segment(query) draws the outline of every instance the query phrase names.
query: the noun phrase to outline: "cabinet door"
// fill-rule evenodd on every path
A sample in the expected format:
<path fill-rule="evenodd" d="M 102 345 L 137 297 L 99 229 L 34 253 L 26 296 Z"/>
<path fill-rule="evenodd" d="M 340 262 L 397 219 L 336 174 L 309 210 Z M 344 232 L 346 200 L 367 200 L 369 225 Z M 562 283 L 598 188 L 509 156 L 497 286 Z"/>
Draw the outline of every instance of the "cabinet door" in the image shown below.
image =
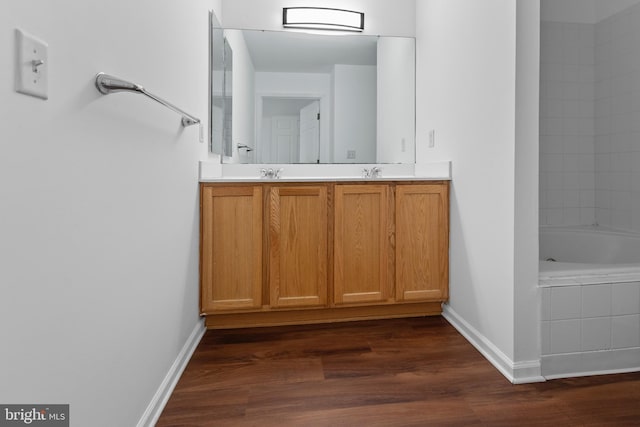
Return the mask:
<path fill-rule="evenodd" d="M 375 302 L 385 301 L 390 297 L 391 289 L 387 275 L 387 268 L 389 249 L 389 223 L 388 216 L 389 190 L 388 185 L 345 185 L 336 185 L 335 196 L 334 271 L 334 303 L 341 304 Z"/>
<path fill-rule="evenodd" d="M 396 191 L 396 300 L 401 301 L 428 300 L 446 300 L 448 296 L 448 227 L 449 197 L 447 184 L 420 184 L 418 185 L 397 185 Z"/>
<path fill-rule="evenodd" d="M 201 195 L 202 199 L 201 262 L 201 309 L 204 314 L 224 310 L 252 309 L 262 307 L 262 188 L 258 186 L 226 187 L 204 186 Z"/>
<path fill-rule="evenodd" d="M 291 307 L 318 306 L 326 305 L 327 297 L 327 274 L 328 262 L 327 241 L 328 237 L 327 220 L 327 185 L 315 186 L 272 187 L 270 191 L 269 252 L 269 272 L 270 306 L 274 308 Z"/>

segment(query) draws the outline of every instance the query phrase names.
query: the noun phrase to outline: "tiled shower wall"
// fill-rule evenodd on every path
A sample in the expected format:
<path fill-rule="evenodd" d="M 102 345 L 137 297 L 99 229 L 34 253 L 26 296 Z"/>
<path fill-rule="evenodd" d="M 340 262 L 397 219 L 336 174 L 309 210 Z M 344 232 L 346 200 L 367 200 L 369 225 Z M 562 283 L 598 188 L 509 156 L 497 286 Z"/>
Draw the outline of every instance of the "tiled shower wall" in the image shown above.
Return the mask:
<path fill-rule="evenodd" d="M 544 225 L 568 225 L 591 224 L 595 221 L 595 30 L 593 24 L 544 22 L 541 26 L 540 114 L 540 222 Z"/>
<path fill-rule="evenodd" d="M 547 22 L 541 23 L 540 148 L 540 224 L 545 225 L 587 225 L 595 223 L 613 228 L 640 232 L 640 3 L 595 24 Z"/>
<path fill-rule="evenodd" d="M 640 232 L 640 3 L 596 24 L 595 39 L 596 80 L 595 87 L 596 100 L 595 108 L 596 194 L 596 217 L 598 224 L 616 228 Z"/>

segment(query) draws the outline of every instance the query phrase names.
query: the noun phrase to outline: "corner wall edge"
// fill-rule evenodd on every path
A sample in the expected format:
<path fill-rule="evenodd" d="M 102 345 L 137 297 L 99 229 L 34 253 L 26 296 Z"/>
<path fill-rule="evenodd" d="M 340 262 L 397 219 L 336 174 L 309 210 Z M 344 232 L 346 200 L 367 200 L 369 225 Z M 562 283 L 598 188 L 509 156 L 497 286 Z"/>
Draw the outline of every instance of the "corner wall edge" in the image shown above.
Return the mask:
<path fill-rule="evenodd" d="M 541 359 L 528 361 L 514 362 L 487 338 L 466 321 L 447 304 L 443 304 L 443 309 L 442 316 L 462 335 L 509 381 L 514 384 L 521 384 L 541 382 L 547 381 L 541 374 Z"/>
<path fill-rule="evenodd" d="M 203 320 L 199 319 L 163 380 L 137 424 L 137 427 L 150 427 L 156 424 L 175 387 L 203 336 L 206 330 Z"/>

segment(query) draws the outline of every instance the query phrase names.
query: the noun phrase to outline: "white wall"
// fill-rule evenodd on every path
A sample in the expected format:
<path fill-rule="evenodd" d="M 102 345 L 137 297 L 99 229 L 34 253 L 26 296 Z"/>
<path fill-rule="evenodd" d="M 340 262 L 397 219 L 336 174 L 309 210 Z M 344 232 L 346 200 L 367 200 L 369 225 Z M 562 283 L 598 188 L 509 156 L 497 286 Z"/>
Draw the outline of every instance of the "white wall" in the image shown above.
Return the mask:
<path fill-rule="evenodd" d="M 332 120 L 333 130 L 333 153 L 332 162 L 337 163 L 376 163 L 376 112 L 377 108 L 376 95 L 376 66 L 335 65 L 332 79 L 333 95 L 333 116 Z M 355 151 L 355 159 L 349 159 L 347 153 L 351 150 Z"/>
<path fill-rule="evenodd" d="M 508 374 L 515 370 L 519 361 L 539 358 L 539 344 L 525 354 L 516 349 L 515 330 L 520 304 L 520 285 L 526 293 L 533 286 L 530 269 L 520 267 L 515 271 L 516 255 L 526 257 L 522 262 L 528 265 L 537 261 L 537 255 L 515 251 L 523 236 L 534 234 L 529 217 L 516 223 L 515 214 L 535 201 L 516 199 L 515 190 L 535 188 L 535 156 L 528 160 L 523 156 L 530 151 L 520 146 L 520 138 L 529 135 L 527 141 L 536 140 L 530 123 L 521 123 L 527 117 L 519 110 L 516 124 L 516 108 L 531 108 L 531 99 L 520 106 L 521 86 L 517 86 L 516 49 L 517 38 L 524 37 L 530 42 L 521 45 L 535 48 L 533 40 L 537 34 L 532 24 L 517 29 L 516 3 L 509 0 L 490 0 L 479 2 L 464 0 L 428 0 L 417 2 L 417 162 L 452 160 L 453 176 L 451 198 L 451 250 L 450 301 L 446 310 L 490 358 Z M 528 313 L 519 329 L 535 329 L 535 323 Z M 435 148 L 427 149 L 428 131 L 435 129 Z M 522 84 L 535 84 L 535 76 L 528 75 Z M 526 172 L 515 174 L 516 165 L 526 168 Z M 538 20 L 535 12 L 529 19 Z"/>
<path fill-rule="evenodd" d="M 582 23 L 596 23 L 596 0 L 540 0 L 540 5 L 541 21 L 548 21 Z M 613 3 L 618 0 L 604 0 L 599 3 Z"/>
<path fill-rule="evenodd" d="M 640 3 L 640 0 L 541 0 L 541 21 L 547 21 L 581 23 L 585 23 L 594 24 L 636 4 Z"/>
<path fill-rule="evenodd" d="M 514 332 L 515 338 L 514 361 L 517 381 L 538 381 L 541 373 L 540 360 L 541 348 L 539 324 L 540 316 L 540 296 L 538 288 L 539 253 L 538 222 L 539 190 L 539 134 L 540 30 L 540 1 L 517 0 L 516 33 L 516 111 L 515 170 L 515 220 L 514 309 L 515 315 Z"/>
<path fill-rule="evenodd" d="M 360 11 L 365 13 L 365 29 L 363 34 L 404 36 L 411 37 L 415 36 L 415 10 L 416 0 L 298 0 L 294 2 L 290 0 L 271 0 L 267 1 L 245 0 L 222 0 L 224 17 L 223 26 L 229 28 L 276 30 L 282 30 L 282 7 L 303 6 L 330 7 Z"/>
<path fill-rule="evenodd" d="M 608 0 L 604 1 L 600 0 L 592 0 L 595 4 L 595 14 L 596 18 L 595 23 L 599 22 L 616 14 L 632 6 L 634 6 L 640 3 L 640 0 Z"/>
<path fill-rule="evenodd" d="M 376 162 L 381 163 L 413 163 L 415 154 L 415 90 L 415 66 L 406 67 L 406 64 L 415 64 L 415 40 L 410 38 L 379 38 L 377 46 L 377 150 Z"/>
<path fill-rule="evenodd" d="M 419 160 L 451 160 L 453 164 L 453 181 L 451 197 L 451 246 L 450 307 L 491 341 L 509 357 L 513 357 L 513 271 L 514 211 L 515 51 L 515 4 L 508 0 L 493 0 L 478 2 L 463 0 L 429 0 L 417 2 L 417 97 Z M 435 129 L 436 136 L 435 149 L 426 149 L 426 135 L 430 129 Z"/>
<path fill-rule="evenodd" d="M 196 0 L 187 7 L 182 1 L 114 0 L 104 3 L 69 0 L 46 2 L 31 0 L 4 0 L 0 5 L 0 136 L 0 198 L 2 202 L 0 226 L 0 338 L 0 403 L 70 403 L 72 426 L 131 426 L 137 424 L 191 333 L 198 329 L 198 160 L 207 158 L 207 144 L 198 143 L 198 126 L 182 129 L 179 115 L 142 96 L 124 93 L 101 96 L 94 87 L 94 75 L 101 70 L 143 84 L 148 90 L 165 98 L 207 123 L 207 64 L 208 10 L 220 1 Z M 49 99 L 45 101 L 13 92 L 14 32 L 17 26 L 49 42 Z"/>

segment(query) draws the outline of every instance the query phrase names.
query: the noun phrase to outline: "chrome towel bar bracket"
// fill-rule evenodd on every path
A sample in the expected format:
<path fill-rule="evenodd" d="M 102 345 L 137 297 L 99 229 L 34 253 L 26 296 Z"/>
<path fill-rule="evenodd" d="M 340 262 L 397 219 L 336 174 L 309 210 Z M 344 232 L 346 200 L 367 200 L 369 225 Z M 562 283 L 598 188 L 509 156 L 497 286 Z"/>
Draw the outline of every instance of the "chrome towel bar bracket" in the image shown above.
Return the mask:
<path fill-rule="evenodd" d="M 200 124 L 201 120 L 185 112 L 179 108 L 165 100 L 147 91 L 143 86 L 114 77 L 101 72 L 96 75 L 95 81 L 95 85 L 98 91 L 105 95 L 115 92 L 130 92 L 139 93 L 144 95 L 179 114 L 182 115 L 181 123 L 183 127 Z"/>

